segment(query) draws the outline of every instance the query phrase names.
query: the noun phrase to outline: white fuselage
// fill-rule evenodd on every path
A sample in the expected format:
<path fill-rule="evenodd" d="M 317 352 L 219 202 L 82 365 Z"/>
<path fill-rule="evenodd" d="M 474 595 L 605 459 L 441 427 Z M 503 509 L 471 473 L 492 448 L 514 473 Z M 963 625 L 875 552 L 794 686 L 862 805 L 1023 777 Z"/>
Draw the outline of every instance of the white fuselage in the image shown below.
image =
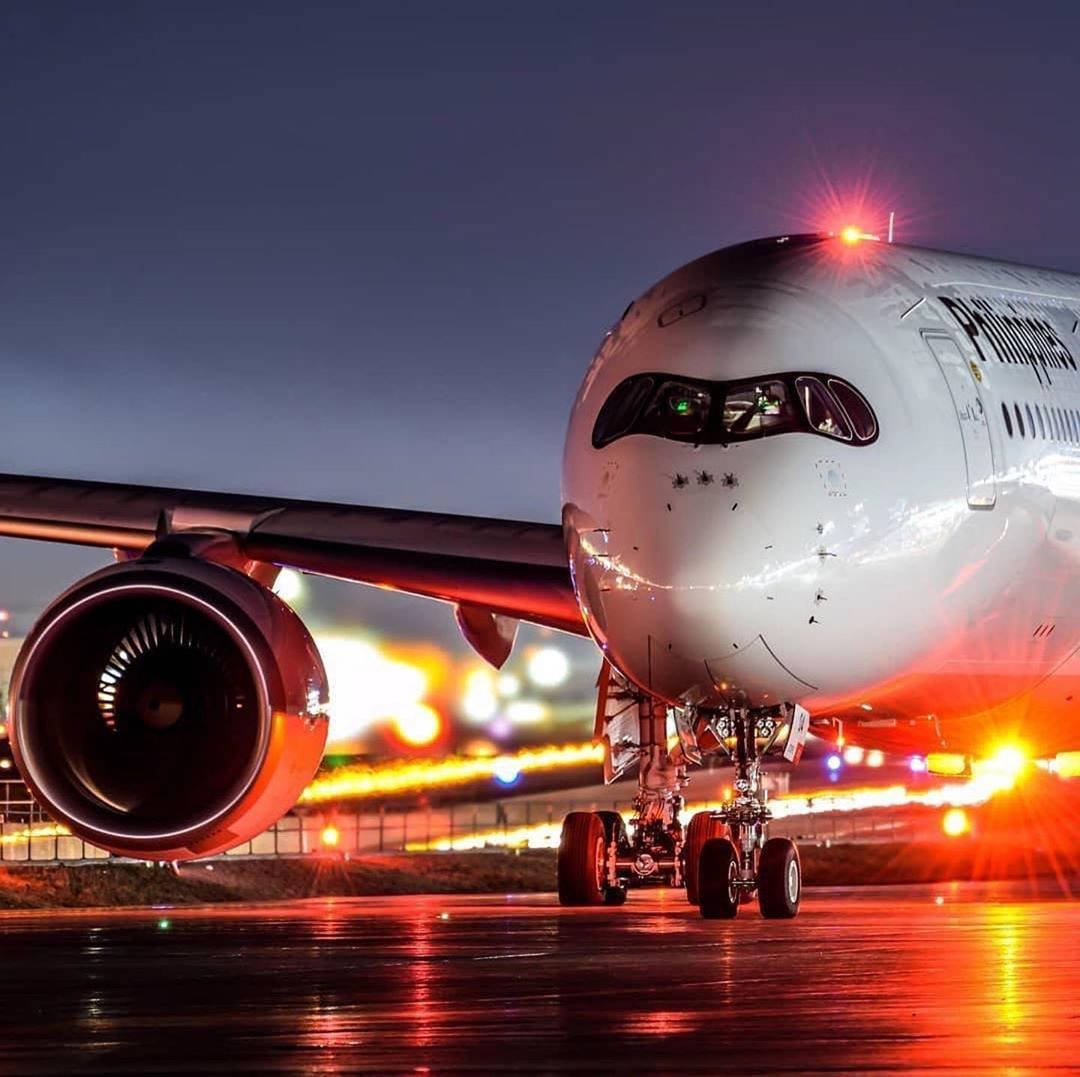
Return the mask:
<path fill-rule="evenodd" d="M 563 480 L 564 517 L 576 590 L 590 629 L 612 663 L 640 686 L 673 703 L 712 707 L 801 702 L 817 720 L 843 718 L 848 739 L 870 745 L 979 752 L 1008 734 L 1043 752 L 1080 744 L 1080 461 L 1080 277 L 865 240 L 851 245 L 829 235 L 762 240 L 708 255 L 673 273 L 632 304 L 596 354 L 574 405 L 566 443 Z M 857 389 L 873 409 L 879 430 L 863 444 L 811 426 L 748 439 L 675 440 L 654 432 L 629 432 L 593 448 L 599 410 L 625 379 L 648 373 L 719 388 L 786 378 L 798 400 L 797 374 L 840 379 Z"/>

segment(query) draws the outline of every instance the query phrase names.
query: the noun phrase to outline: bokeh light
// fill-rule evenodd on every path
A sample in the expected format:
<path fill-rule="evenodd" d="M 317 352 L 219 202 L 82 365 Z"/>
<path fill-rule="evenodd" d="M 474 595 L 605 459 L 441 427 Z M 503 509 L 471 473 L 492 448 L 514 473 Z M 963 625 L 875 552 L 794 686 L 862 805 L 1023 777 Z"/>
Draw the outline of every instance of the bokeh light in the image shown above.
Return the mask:
<path fill-rule="evenodd" d="M 330 722 L 328 744 L 342 743 L 365 732 L 378 720 L 396 721 L 400 718 L 415 717 L 415 707 L 422 702 L 428 687 L 428 677 L 419 666 L 390 658 L 371 643 L 353 637 L 319 634 L 315 640 L 327 671 L 330 696 L 329 710 Z"/>
<path fill-rule="evenodd" d="M 462 699 L 462 710 L 466 719 L 475 722 L 485 722 L 494 716 L 498 707 L 498 701 L 495 691 L 494 678 L 491 673 L 484 669 L 474 669 L 468 673 L 465 679 L 464 693 Z"/>
<path fill-rule="evenodd" d="M 961 808 L 952 808 L 945 813 L 942 819 L 942 829 L 947 837 L 959 837 L 968 833 L 971 828 L 967 813 Z"/>
<path fill-rule="evenodd" d="M 514 724 L 529 725 L 541 722 L 548 715 L 548 711 L 544 704 L 537 700 L 527 699 L 515 700 L 507 705 L 505 713 L 508 720 Z"/>
<path fill-rule="evenodd" d="M 430 705 L 419 702 L 412 702 L 401 706 L 393 719 L 394 732 L 405 744 L 415 747 L 426 747 L 434 743 L 439 737 L 442 731 L 442 718 Z"/>
<path fill-rule="evenodd" d="M 520 780 L 521 774 L 521 768 L 517 760 L 510 756 L 505 756 L 495 759 L 493 769 L 493 776 L 497 782 L 505 786 L 512 786 Z"/>
<path fill-rule="evenodd" d="M 530 680 L 539 687 L 550 688 L 558 687 L 565 682 L 569 674 L 569 661 L 564 651 L 557 647 L 549 646 L 538 649 L 528 658 L 527 671 Z"/>

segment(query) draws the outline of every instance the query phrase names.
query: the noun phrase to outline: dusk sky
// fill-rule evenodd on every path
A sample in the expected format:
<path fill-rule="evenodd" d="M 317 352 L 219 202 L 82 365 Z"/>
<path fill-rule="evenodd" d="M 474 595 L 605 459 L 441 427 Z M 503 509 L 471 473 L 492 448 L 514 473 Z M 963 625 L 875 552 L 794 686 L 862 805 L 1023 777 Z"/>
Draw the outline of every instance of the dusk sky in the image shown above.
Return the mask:
<path fill-rule="evenodd" d="M 678 264 L 714 248 L 758 235 L 822 227 L 836 198 L 847 208 L 866 189 L 864 224 L 875 227 L 895 208 L 902 240 L 1080 270 L 1076 105 L 1080 60 L 1078 4 L 617 4 L 7 3 L 0 10 L 0 358 L 0 470 L 257 492 L 554 521 L 559 517 L 559 461 L 568 408 L 592 350 L 632 297 Z M 0 603 L 29 615 L 77 575 L 103 562 L 101 554 L 0 540 Z M 380 618 L 393 596 L 327 597 L 354 603 L 357 617 Z"/>

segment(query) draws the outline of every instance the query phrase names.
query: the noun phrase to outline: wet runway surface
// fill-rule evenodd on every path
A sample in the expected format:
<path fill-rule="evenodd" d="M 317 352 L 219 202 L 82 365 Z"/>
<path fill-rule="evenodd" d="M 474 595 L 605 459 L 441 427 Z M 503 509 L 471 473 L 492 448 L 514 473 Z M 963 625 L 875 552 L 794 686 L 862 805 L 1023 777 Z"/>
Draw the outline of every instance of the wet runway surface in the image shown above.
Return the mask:
<path fill-rule="evenodd" d="M 247 907 L 0 915 L 0 949 L 6 974 L 0 986 L 0 1073 L 361 1072 L 381 1073 L 524 1070 L 538 1073 L 911 1070 L 1070 1070 L 1080 1067 L 1080 903 L 1033 896 L 1029 885 L 943 884 L 937 887 L 811 891 L 796 922 L 764 922 L 751 905 L 736 922 L 703 922 L 678 893 L 635 893 L 624 909 L 560 910 L 551 897 L 342 899 Z"/>

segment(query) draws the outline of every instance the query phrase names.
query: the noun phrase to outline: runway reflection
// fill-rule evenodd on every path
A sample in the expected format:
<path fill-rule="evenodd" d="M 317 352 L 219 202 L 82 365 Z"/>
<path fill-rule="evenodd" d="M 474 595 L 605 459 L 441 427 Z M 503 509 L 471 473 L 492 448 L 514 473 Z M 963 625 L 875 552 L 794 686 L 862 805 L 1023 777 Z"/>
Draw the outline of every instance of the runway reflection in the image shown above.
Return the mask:
<path fill-rule="evenodd" d="M 1080 970 L 1076 947 L 1080 905 L 1032 895 L 1024 887 L 952 885 L 918 889 L 811 892 L 796 923 L 764 922 L 750 906 L 735 923 L 704 922 L 675 894 L 635 894 L 623 909 L 560 910 L 550 898 L 418 898 L 315 901 L 263 907 L 0 917 L 0 944 L 12 974 L 0 980 L 5 1035 L 0 1040 L 0 1070 L 5 1072 L 294 1071 L 379 1073 L 514 1068 L 541 1072 L 777 1070 L 948 1069 L 994 1071 L 1072 1068 Z"/>

